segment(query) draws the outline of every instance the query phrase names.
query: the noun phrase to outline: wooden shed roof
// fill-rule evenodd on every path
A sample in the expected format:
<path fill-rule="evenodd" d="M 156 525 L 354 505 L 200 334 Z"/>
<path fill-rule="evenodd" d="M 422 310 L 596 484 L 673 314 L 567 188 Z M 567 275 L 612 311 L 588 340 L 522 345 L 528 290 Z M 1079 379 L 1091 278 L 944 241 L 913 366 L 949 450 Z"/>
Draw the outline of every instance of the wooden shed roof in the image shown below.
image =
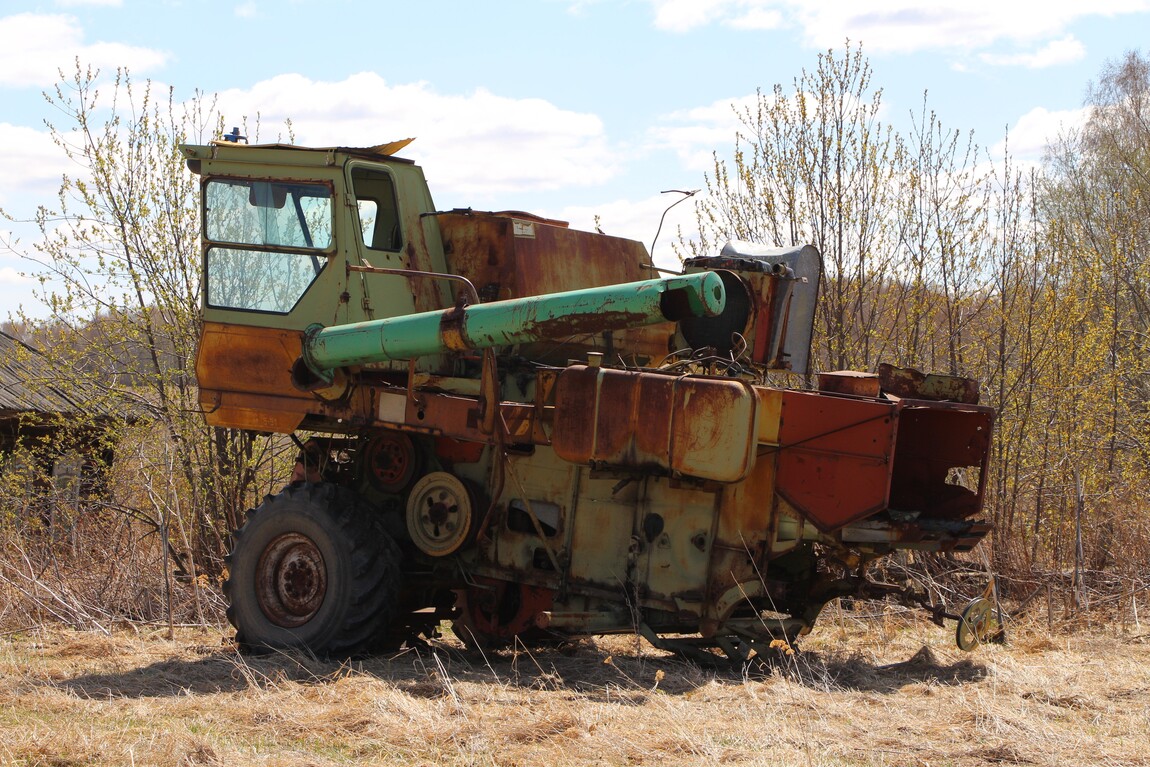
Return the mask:
<path fill-rule="evenodd" d="M 107 416 L 111 415 L 86 386 L 80 384 L 64 386 L 60 383 L 68 379 L 41 352 L 0 330 L 0 418 L 26 413 L 49 414 L 64 414 L 96 411 L 96 415 Z"/>

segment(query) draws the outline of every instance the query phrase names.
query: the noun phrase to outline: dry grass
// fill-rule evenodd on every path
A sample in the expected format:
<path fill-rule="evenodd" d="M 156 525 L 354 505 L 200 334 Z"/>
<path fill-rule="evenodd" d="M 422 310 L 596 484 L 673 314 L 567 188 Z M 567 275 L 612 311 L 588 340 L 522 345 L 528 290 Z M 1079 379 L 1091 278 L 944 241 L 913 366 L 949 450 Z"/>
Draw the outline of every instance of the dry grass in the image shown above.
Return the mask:
<path fill-rule="evenodd" d="M 467 656 L 448 640 L 432 650 L 334 664 L 299 655 L 239 656 L 221 631 L 186 631 L 171 642 L 163 630 L 121 629 L 109 635 L 48 630 L 0 639 L 0 764 L 13 765 L 601 765 L 1150 765 L 1150 635 L 1131 633 L 1048 635 L 1023 628 L 1014 630 L 1010 644 L 966 655 L 950 648 L 950 633 L 905 617 L 860 619 L 833 609 L 799 654 L 768 674 L 699 669 L 625 637 L 591 639 L 570 649 Z"/>

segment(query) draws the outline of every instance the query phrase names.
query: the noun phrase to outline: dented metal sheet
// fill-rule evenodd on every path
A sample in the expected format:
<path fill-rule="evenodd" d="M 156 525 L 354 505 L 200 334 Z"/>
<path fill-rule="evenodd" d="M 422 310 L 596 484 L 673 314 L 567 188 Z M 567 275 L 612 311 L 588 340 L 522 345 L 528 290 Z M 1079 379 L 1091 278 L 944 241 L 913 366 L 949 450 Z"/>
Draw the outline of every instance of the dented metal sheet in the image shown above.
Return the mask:
<path fill-rule="evenodd" d="M 732 483 L 746 477 L 754 464 L 756 452 L 758 398 L 752 387 L 738 380 L 667 376 L 660 374 L 603 369 L 574 365 L 561 372 L 557 385 L 555 418 L 552 443 L 559 456 L 575 463 L 622 467 Z"/>

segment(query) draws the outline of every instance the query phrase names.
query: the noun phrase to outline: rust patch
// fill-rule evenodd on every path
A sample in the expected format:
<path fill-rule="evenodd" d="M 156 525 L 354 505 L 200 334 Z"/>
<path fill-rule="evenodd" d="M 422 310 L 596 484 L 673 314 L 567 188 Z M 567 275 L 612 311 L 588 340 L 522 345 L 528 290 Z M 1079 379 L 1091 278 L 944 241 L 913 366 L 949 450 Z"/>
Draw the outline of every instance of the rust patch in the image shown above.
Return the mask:
<path fill-rule="evenodd" d="M 209 389 L 277 395 L 310 399 L 310 395 L 301 394 L 291 383 L 290 370 L 301 351 L 300 331 L 209 322 L 204 322 L 202 329 L 196 364 L 197 379 L 200 386 Z"/>
<path fill-rule="evenodd" d="M 598 407 L 595 416 L 596 428 L 595 456 L 613 456 L 616 462 L 632 465 L 639 463 L 634 436 L 636 426 L 643 427 L 638 422 L 639 381 L 638 374 L 604 370 L 598 394 Z"/>
<path fill-rule="evenodd" d="M 560 458 L 582 464 L 599 464 L 729 482 L 743 478 L 754 462 L 757 396 L 749 386 L 737 381 L 681 377 L 572 366 L 560 373 L 552 444 Z"/>
<path fill-rule="evenodd" d="M 750 385 L 738 380 L 684 378 L 676 380 L 670 440 L 672 470 L 686 476 L 732 482 L 742 480 L 754 465 L 756 440 L 756 411 L 758 399 Z"/>
<path fill-rule="evenodd" d="M 635 438 L 637 455 L 654 462 L 657 458 L 663 462 L 670 451 L 671 431 L 672 422 L 669 417 L 652 418 L 644 417 L 637 425 Z M 648 416 L 653 413 L 670 414 L 674 406 L 675 398 L 675 378 L 666 376 L 644 375 L 639 380 L 639 401 L 643 403 L 644 411 Z"/>
<path fill-rule="evenodd" d="M 464 340 L 463 321 L 465 316 L 460 308 L 444 311 L 441 317 L 439 329 L 440 338 L 444 348 L 451 351 L 463 351 L 473 348 Z"/>
<path fill-rule="evenodd" d="M 925 374 L 913 368 L 897 368 L 891 365 L 883 363 L 878 367 L 878 376 L 882 390 L 886 392 L 902 398 L 938 401 L 950 401 L 968 404 L 977 404 L 979 400 L 979 388 L 976 380 L 968 378 L 935 374 Z"/>
<path fill-rule="evenodd" d="M 589 464 L 595 455 L 595 425 L 597 421 L 598 393 L 598 370 L 583 366 L 570 366 L 559 374 L 555 390 L 556 403 L 552 435 L 552 445 L 557 455 L 567 461 L 578 464 Z"/>
<path fill-rule="evenodd" d="M 818 389 L 823 392 L 844 394 L 877 398 L 880 394 L 880 385 L 878 376 L 874 374 L 852 371 L 834 371 L 818 374 Z"/>
<path fill-rule="evenodd" d="M 540 339 L 562 339 L 566 337 L 600 333 L 609 328 L 625 328 L 643 324 L 650 320 L 647 316 L 639 313 L 607 310 L 596 314 L 561 316 L 543 319 L 525 325 L 524 331 Z"/>

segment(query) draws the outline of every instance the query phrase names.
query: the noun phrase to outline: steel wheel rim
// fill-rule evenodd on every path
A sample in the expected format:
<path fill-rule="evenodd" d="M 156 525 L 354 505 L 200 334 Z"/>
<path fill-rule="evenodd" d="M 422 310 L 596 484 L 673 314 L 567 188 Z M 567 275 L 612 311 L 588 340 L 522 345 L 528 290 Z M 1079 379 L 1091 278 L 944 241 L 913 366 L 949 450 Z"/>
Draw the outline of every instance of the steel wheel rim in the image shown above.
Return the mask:
<path fill-rule="evenodd" d="M 956 632 L 956 643 L 961 650 L 970 651 L 987 640 L 990 630 L 991 614 L 991 606 L 988 600 L 978 599 L 970 603 L 961 615 Z"/>
<path fill-rule="evenodd" d="M 421 551 L 432 556 L 445 556 L 459 549 L 468 538 L 471 532 L 473 509 L 471 496 L 466 487 L 459 479 L 445 472 L 436 472 L 425 477 L 416 484 L 408 501 L 407 510 L 408 528 L 414 542 Z"/>
<path fill-rule="evenodd" d="M 327 591 L 327 573 L 323 556 L 313 540 L 304 535 L 292 532 L 278 536 L 264 550 L 257 565 L 255 588 L 259 606 L 270 622 L 285 628 L 295 628 L 308 623 L 321 608 Z"/>
<path fill-rule="evenodd" d="M 384 433 L 373 438 L 367 449 L 367 463 L 369 480 L 379 489 L 388 492 L 399 492 L 409 483 L 415 472 L 417 457 L 414 445 L 407 435 L 400 433 Z"/>

